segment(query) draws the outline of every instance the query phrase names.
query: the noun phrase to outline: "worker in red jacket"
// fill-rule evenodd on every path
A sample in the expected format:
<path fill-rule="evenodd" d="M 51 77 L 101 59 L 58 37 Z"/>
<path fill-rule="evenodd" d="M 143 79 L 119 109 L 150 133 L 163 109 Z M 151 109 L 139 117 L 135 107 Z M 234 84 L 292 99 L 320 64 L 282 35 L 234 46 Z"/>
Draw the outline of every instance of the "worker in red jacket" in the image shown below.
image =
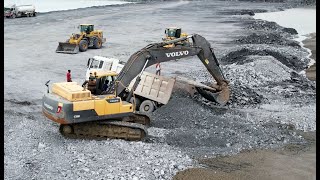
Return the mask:
<path fill-rule="evenodd" d="M 71 75 L 71 70 L 68 70 L 67 75 L 67 82 L 72 82 Z"/>

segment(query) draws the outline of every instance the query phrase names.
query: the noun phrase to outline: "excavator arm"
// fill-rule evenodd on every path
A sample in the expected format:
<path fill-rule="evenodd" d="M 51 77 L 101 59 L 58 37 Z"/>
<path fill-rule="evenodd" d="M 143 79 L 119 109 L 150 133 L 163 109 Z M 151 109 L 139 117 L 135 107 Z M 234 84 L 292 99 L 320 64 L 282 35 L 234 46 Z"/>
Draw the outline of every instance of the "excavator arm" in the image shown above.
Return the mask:
<path fill-rule="evenodd" d="M 218 62 L 213 52 L 209 42 L 203 37 L 197 34 L 189 36 L 180 38 L 170 41 L 150 44 L 133 54 L 129 59 L 117 77 L 115 82 L 114 87 L 110 88 L 108 93 L 114 93 L 120 97 L 125 97 L 128 102 L 133 92 L 139 83 L 142 72 L 148 67 L 154 64 L 168 61 L 197 55 L 198 57 L 216 81 L 216 84 L 212 84 L 210 88 L 197 87 L 200 94 L 208 100 L 215 101 L 223 105 L 229 100 L 230 93 L 228 85 L 228 82 L 223 75 Z M 171 44 L 185 40 L 191 38 L 193 43 L 186 45 L 177 45 L 173 47 L 165 47 L 166 45 Z M 137 79 L 132 89 L 131 93 L 128 94 L 125 90 L 130 83 L 138 74 Z"/>

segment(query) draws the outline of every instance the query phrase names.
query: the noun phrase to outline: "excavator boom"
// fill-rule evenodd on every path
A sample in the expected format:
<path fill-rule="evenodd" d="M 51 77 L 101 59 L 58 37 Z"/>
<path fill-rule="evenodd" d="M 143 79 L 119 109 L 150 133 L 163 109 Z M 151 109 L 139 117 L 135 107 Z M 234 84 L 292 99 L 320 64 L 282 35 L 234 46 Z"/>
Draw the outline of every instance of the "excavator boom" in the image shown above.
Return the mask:
<path fill-rule="evenodd" d="M 222 105 L 226 104 L 229 99 L 230 91 L 228 86 L 228 82 L 223 75 L 218 62 L 213 52 L 209 42 L 203 37 L 197 34 L 184 37 L 169 41 L 158 43 L 150 44 L 133 54 L 129 59 L 119 74 L 116 80 L 116 83 L 113 88 L 110 88 L 109 93 L 114 93 L 114 90 L 117 96 L 124 97 L 126 94 L 125 89 L 135 77 L 144 71 L 144 69 L 154 64 L 168 61 L 197 55 L 198 57 L 213 77 L 216 82 L 217 83 L 210 86 L 216 90 L 201 88 L 197 88 L 200 94 L 207 99 L 211 101 L 215 101 Z M 189 39 L 187 38 L 192 38 L 193 43 L 189 45 L 179 45 L 172 47 L 164 47 L 164 46 L 184 40 Z M 133 92 L 135 87 L 139 82 L 140 78 L 137 78 L 137 81 L 133 87 Z M 130 94 L 127 98 L 127 100 L 130 99 Z"/>

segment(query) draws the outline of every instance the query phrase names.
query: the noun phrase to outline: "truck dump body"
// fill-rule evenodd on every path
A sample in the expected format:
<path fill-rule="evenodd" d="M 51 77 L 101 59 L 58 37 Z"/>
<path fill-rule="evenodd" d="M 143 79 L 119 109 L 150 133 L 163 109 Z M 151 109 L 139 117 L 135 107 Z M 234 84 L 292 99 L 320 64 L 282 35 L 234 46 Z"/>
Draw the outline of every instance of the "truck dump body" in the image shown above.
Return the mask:
<path fill-rule="evenodd" d="M 171 96 L 174 84 L 175 84 L 175 79 L 171 78 L 168 78 L 150 73 L 146 72 L 143 72 L 140 83 L 139 84 L 134 92 L 135 95 L 138 95 L 163 104 L 167 104 Z M 129 86 L 129 89 L 131 89 L 135 81 L 135 80 L 136 79 L 132 80 Z"/>

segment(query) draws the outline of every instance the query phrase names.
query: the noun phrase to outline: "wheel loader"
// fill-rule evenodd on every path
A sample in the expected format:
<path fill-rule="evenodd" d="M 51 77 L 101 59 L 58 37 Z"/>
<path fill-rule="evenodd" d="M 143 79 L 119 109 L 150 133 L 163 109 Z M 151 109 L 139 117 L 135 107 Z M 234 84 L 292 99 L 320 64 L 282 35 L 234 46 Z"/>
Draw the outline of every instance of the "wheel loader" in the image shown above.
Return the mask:
<path fill-rule="evenodd" d="M 80 33 L 72 34 L 70 38 L 65 41 L 67 42 L 59 42 L 59 44 L 56 50 L 57 53 L 61 53 L 74 54 L 78 53 L 79 51 L 84 52 L 89 48 L 99 49 L 103 46 L 101 45 L 106 42 L 106 40 L 103 36 L 103 31 L 101 30 L 94 30 L 94 25 L 92 24 L 81 24 L 79 25 L 80 31 Z"/>
<path fill-rule="evenodd" d="M 163 41 L 168 41 L 183 37 L 187 37 L 189 35 L 186 33 L 182 33 L 182 32 L 181 28 L 175 27 L 170 27 L 165 29 L 165 38 L 164 36 Z M 189 41 L 187 38 L 186 40 L 172 44 L 165 46 L 168 47 L 172 47 L 177 44 L 186 45 L 190 42 Z"/>
<path fill-rule="evenodd" d="M 196 87 L 197 91 L 205 98 L 218 103 L 224 106 L 228 101 L 230 96 L 229 83 L 225 78 L 219 66 L 219 64 L 209 43 L 205 38 L 197 34 L 159 43 L 150 44 L 133 54 L 128 60 L 117 76 L 114 82 L 103 95 L 92 95 L 90 91 L 86 90 L 75 82 L 69 82 L 55 83 L 52 85 L 51 92 L 44 94 L 42 101 L 42 112 L 47 118 L 60 124 L 60 133 L 64 136 L 68 137 L 103 138 L 119 138 L 127 140 L 143 140 L 147 135 L 147 131 L 146 127 L 150 124 L 150 117 L 146 114 L 140 113 L 134 110 L 134 104 L 130 103 L 131 98 L 134 96 L 134 92 L 141 80 L 141 77 L 146 68 L 154 64 L 192 56 L 198 57 L 215 80 L 210 86 L 210 88 L 202 87 Z M 188 45 L 182 45 L 178 43 L 188 39 L 192 39 L 192 43 Z M 136 79 L 130 91 L 128 86 L 135 77 Z M 170 48 L 165 46 L 171 44 L 175 44 L 175 46 Z"/>

